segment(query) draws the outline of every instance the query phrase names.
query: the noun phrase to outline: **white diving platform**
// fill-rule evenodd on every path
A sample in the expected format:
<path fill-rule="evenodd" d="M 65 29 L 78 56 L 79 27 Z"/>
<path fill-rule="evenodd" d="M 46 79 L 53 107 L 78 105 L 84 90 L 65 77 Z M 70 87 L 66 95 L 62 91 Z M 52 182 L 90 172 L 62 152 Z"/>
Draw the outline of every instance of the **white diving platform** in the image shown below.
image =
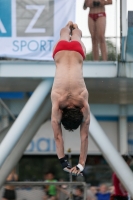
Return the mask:
<path fill-rule="evenodd" d="M 55 65 L 54 61 L 20 61 L 14 60 L 16 61 L 0 61 L 0 77 L 2 78 L 6 77 L 17 78 L 19 77 L 24 78 L 46 78 L 51 77 L 51 78 L 55 76 Z M 118 71 L 118 62 L 116 61 L 111 61 L 113 62 L 107 61 L 85 61 L 83 64 L 83 74 L 84 78 L 110 78 L 117 77 Z"/>

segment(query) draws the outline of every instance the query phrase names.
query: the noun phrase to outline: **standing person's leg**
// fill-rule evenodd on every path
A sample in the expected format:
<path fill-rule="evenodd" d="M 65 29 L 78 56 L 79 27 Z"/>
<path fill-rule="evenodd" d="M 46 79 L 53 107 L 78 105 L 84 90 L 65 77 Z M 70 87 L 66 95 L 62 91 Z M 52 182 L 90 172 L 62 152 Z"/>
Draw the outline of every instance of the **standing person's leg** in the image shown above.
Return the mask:
<path fill-rule="evenodd" d="M 96 27 L 96 21 L 95 21 L 91 18 L 88 16 L 88 27 L 91 34 L 92 42 L 92 48 L 93 60 L 95 60 L 95 61 L 99 60 L 99 52 L 98 43 L 98 39 Z"/>
<path fill-rule="evenodd" d="M 100 46 L 102 57 L 103 61 L 106 61 L 107 59 L 107 54 L 106 45 L 105 36 L 106 22 L 106 17 L 99 17 L 96 22 L 97 29 L 97 33 Z"/>

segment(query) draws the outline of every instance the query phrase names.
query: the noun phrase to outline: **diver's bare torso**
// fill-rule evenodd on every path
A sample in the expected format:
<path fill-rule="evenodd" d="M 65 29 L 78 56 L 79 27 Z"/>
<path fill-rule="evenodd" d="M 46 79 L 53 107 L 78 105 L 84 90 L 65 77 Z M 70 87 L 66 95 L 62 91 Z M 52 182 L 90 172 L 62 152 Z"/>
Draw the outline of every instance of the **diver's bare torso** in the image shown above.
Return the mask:
<path fill-rule="evenodd" d="M 82 108 L 84 105 L 84 101 L 87 101 L 88 103 L 88 92 L 87 90 L 84 82 L 82 69 L 83 59 L 81 55 L 77 52 L 73 51 L 68 51 L 64 50 L 66 51 L 61 51 L 56 54 L 54 60 L 55 58 L 56 68 L 56 72 L 53 86 L 52 90 L 51 97 L 53 100 L 53 96 L 56 95 L 59 101 L 59 107 L 61 110 L 66 107 L 78 107 L 82 109 Z"/>

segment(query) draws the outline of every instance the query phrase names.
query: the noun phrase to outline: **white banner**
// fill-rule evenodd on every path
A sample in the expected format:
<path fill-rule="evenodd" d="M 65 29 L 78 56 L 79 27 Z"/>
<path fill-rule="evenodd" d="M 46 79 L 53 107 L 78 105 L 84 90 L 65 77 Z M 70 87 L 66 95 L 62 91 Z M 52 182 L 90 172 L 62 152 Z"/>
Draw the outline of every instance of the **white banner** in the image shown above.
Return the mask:
<path fill-rule="evenodd" d="M 22 0 L 0 0 L 0 57 L 5 57 L 25 59 L 36 60 L 52 60 L 52 50 L 54 45 L 57 41 L 59 39 L 60 33 L 61 28 L 67 24 L 69 20 L 75 21 L 75 14 L 76 0 Z"/>
<path fill-rule="evenodd" d="M 56 154 L 56 149 L 53 131 L 52 128 L 51 123 L 52 122 L 48 121 L 41 126 L 32 140 L 28 146 L 24 154 L 31 155 L 52 155 Z M 72 154 L 75 155 L 79 155 L 80 151 L 80 143 L 81 145 L 80 136 L 80 128 L 79 128 L 73 132 L 70 132 L 66 130 L 62 127 L 63 136 L 64 140 L 64 146 L 65 154 L 67 154 L 69 147 L 72 151 Z M 99 122 L 105 132 L 110 140 L 112 142 L 116 149 L 118 149 L 117 129 L 117 122 Z M 89 139 L 89 145 L 88 154 L 93 155 L 101 154 L 100 151 L 96 145 L 93 141 L 89 135 L 88 141 Z M 111 127 L 110 129 L 108 128 Z"/>

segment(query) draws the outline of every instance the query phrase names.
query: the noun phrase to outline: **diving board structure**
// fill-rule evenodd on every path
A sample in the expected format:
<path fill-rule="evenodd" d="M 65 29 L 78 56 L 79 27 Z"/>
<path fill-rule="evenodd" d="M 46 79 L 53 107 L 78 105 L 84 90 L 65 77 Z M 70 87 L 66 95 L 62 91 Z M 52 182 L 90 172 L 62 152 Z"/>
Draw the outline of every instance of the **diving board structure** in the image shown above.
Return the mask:
<path fill-rule="evenodd" d="M 3 140 L 0 146 L 0 152 L 2 152 L 0 159 L 0 187 L 4 184 L 6 178 L 12 169 L 17 163 L 21 157 L 23 153 L 44 120 L 46 120 L 47 116 L 51 109 L 49 95 L 51 88 L 53 80 L 49 79 L 42 82 L 37 88 L 33 94 L 12 126 Z M 121 181 L 131 196 L 133 197 L 133 174 L 120 155 L 115 149 L 98 123 L 91 112 L 90 134 L 93 139 L 99 148 L 112 169 L 115 171 Z"/>
<path fill-rule="evenodd" d="M 2 78 L 6 77 L 7 78 L 48 78 L 50 77 L 53 78 L 55 74 L 55 65 L 54 61 L 10 61 L 0 61 L 0 77 Z M 103 61 L 97 62 L 99 61 L 93 62 L 94 61 L 89 62 L 85 61 L 83 64 L 83 74 L 84 78 L 90 78 L 88 77 L 94 78 L 92 77 L 101 78 L 105 77 L 106 78 L 117 77 L 118 66 L 118 62 L 116 61 Z"/>
<path fill-rule="evenodd" d="M 122 35 L 121 42 L 121 60 L 118 65 L 119 65 L 118 74 L 118 76 L 123 77 L 133 78 L 133 41 L 133 11 L 128 11 L 128 14 L 127 11 L 127 0 L 123 0 L 125 1 L 121 1 L 122 15 L 122 24 L 121 37 Z"/>
<path fill-rule="evenodd" d="M 8 132 L 2 141 L 0 145 L 0 152 L 2 152 L 0 158 L 0 177 L 1 175 L 0 182 L 0 187 L 2 186 L 11 170 L 17 163 L 21 157 L 26 148 L 37 131 L 43 122 L 46 120 L 51 108 L 51 101 L 49 98 L 49 94 L 52 84 L 53 83 L 51 79 L 47 79 L 49 80 L 44 81 L 43 80 L 34 92 L 16 120 L 9 130 Z M 7 144 L 8 148 L 5 148 Z"/>

